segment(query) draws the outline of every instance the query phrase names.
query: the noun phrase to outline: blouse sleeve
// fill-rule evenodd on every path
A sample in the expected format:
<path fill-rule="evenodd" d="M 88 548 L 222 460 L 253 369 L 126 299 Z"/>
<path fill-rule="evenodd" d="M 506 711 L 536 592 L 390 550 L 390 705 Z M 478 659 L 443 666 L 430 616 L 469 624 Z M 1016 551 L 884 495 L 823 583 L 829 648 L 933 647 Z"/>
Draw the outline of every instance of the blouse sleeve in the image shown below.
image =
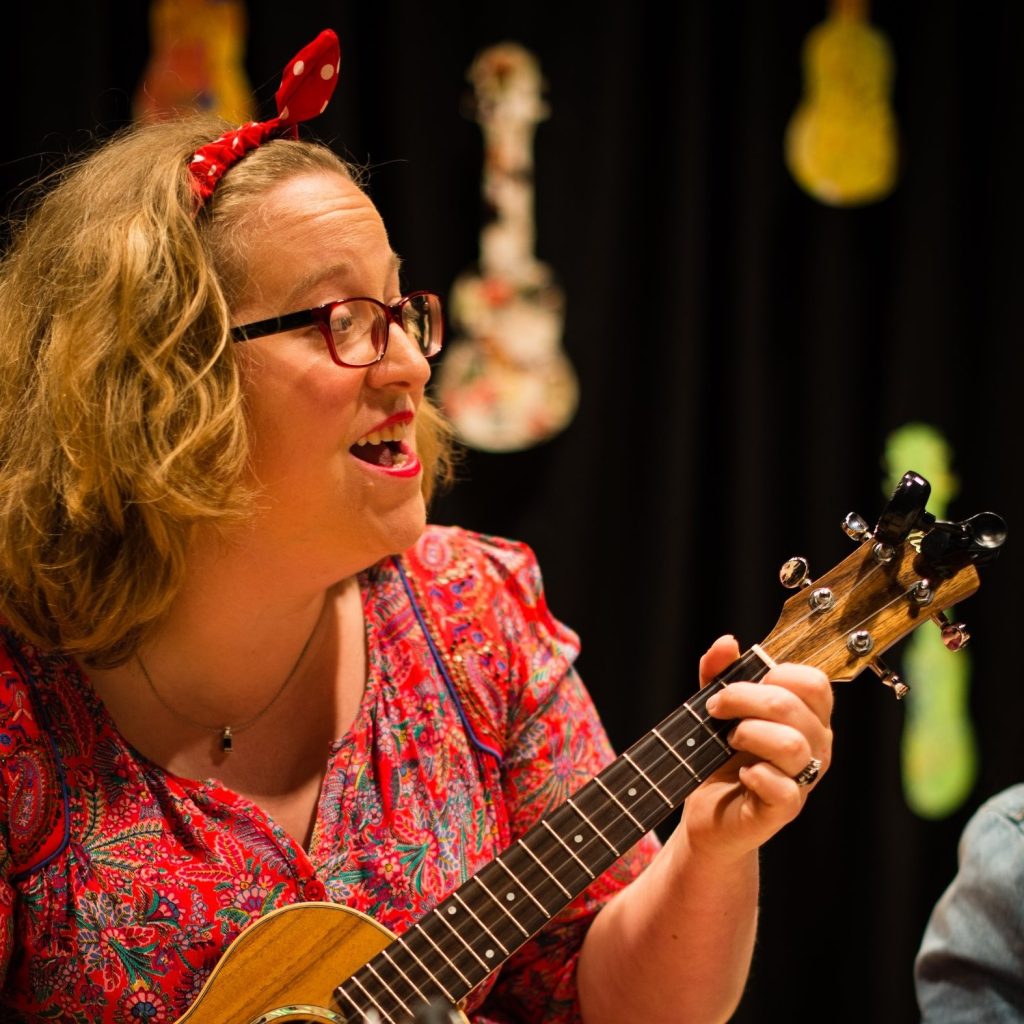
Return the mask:
<path fill-rule="evenodd" d="M 522 545 L 495 542 L 490 554 L 497 586 L 494 601 L 500 632 L 507 642 L 508 681 L 503 764 L 503 789 L 512 837 L 520 836 L 606 766 L 615 757 L 591 698 L 571 664 L 579 648 L 575 634 L 553 618 L 547 608 L 539 571 L 532 553 Z M 577 961 L 587 928 L 602 906 L 642 871 L 659 847 L 652 833 L 637 844 L 510 958 L 474 1019 L 477 1024 L 518 1021 L 569 1024 L 580 1020 L 575 981 Z"/>
<path fill-rule="evenodd" d="M 1018 785 L 992 799 L 977 812 L 966 827 L 960 845 L 958 875 L 934 908 L 916 962 L 915 979 L 922 1020 L 928 1024 L 953 1024 L 980 1021 L 1024 1022 L 1024 911 L 1020 893 L 1024 892 L 1024 785 Z"/>

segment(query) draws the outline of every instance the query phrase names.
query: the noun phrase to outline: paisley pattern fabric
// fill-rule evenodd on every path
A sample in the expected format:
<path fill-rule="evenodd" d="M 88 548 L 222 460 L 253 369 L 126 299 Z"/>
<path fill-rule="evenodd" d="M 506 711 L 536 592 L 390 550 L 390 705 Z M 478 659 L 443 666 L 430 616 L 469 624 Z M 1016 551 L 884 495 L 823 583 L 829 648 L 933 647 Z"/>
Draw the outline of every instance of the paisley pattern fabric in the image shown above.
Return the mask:
<path fill-rule="evenodd" d="M 434 526 L 400 559 L 387 559 L 360 576 L 369 655 L 367 688 L 351 731 L 330 746 L 311 845 L 307 852 L 255 805 L 213 781 L 176 778 L 141 756 L 122 738 L 79 666 L 64 656 L 41 653 L 8 630 L 0 630 L 0 1016 L 5 1021 L 170 1022 L 186 1011 L 229 943 L 250 923 L 278 907 L 311 900 L 331 900 L 367 913 L 400 933 L 607 763 L 612 754 L 593 707 L 572 666 L 578 642 L 547 610 L 535 561 L 525 546 Z M 468 1011 L 477 1024 L 578 1021 L 573 972 L 585 929 L 601 905 L 640 872 L 658 846 L 651 836 L 627 854 L 471 996 Z"/>

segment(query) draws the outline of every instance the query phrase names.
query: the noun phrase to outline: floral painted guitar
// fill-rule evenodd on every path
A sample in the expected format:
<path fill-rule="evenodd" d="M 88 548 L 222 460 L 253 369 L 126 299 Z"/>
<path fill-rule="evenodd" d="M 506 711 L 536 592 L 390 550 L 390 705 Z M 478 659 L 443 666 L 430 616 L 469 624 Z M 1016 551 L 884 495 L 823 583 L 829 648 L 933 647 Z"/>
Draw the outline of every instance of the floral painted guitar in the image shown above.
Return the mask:
<path fill-rule="evenodd" d="M 449 343 L 438 373 L 437 394 L 462 443 L 480 450 L 502 452 L 526 449 L 549 439 L 569 424 L 578 404 L 577 378 L 561 346 L 565 299 L 550 268 L 534 255 L 532 139 L 537 124 L 548 115 L 541 96 L 542 80 L 537 60 L 519 44 L 504 43 L 481 52 L 468 73 L 475 87 L 477 116 L 485 138 L 483 196 L 493 216 L 481 232 L 479 265 L 459 276 L 452 288 L 450 310 L 461 335 Z"/>
<path fill-rule="evenodd" d="M 394 1024 L 435 1019 L 439 1002 L 453 1008 L 650 829 L 654 828 L 712 773 L 734 756 L 726 738 L 734 723 L 709 718 L 706 699 L 734 680 L 760 680 L 776 662 L 801 662 L 818 667 L 834 681 L 849 681 L 869 667 L 901 698 L 908 687 L 879 661 L 882 653 L 925 621 L 936 620 L 948 648 L 958 650 L 969 639 L 964 625 L 946 621 L 943 610 L 975 593 L 980 583 L 976 566 L 994 558 L 1007 535 L 1002 518 L 986 512 L 959 523 L 941 522 L 924 510 L 931 487 L 919 474 L 906 473 L 872 531 L 857 514 L 848 515 L 842 527 L 859 547 L 836 567 L 812 582 L 804 558 L 789 559 L 779 575 L 784 585 L 800 590 L 786 602 L 774 630 L 716 678 L 398 938 L 363 914 L 327 903 L 298 904 L 273 912 L 244 931 L 229 948 L 199 996 L 177 1024 L 269 1024 L 273 1021 Z"/>

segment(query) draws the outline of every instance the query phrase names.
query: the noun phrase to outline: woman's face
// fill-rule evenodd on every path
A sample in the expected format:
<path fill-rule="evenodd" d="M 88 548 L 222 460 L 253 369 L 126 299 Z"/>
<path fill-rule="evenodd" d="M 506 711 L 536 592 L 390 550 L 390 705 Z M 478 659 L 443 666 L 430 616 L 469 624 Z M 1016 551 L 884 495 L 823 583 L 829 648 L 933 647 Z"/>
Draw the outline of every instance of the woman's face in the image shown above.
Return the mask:
<path fill-rule="evenodd" d="M 400 328 L 392 323 L 386 357 L 367 368 L 342 368 L 332 361 L 319 328 L 312 326 L 240 343 L 252 436 L 252 467 L 261 498 L 257 530 L 294 564 L 338 580 L 412 544 L 424 528 L 425 510 L 421 492 L 422 472 L 415 450 L 415 417 L 431 370 L 423 355 Z M 343 176 L 319 171 L 294 177 L 273 188 L 245 236 L 245 289 L 232 314 L 238 325 L 309 308 L 346 297 L 369 296 L 391 304 L 400 297 L 397 260 L 378 212 L 365 194 Z M 364 443 L 369 436 L 383 433 L 390 445 Z"/>

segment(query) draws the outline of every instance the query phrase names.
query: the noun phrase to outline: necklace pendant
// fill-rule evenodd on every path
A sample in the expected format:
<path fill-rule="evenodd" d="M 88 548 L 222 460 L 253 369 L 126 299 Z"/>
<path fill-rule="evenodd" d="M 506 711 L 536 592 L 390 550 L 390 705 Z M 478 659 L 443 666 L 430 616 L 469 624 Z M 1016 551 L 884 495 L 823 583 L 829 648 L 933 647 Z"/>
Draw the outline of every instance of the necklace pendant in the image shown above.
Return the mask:
<path fill-rule="evenodd" d="M 233 737 L 231 727 L 227 725 L 225 725 L 221 733 L 221 748 L 224 753 L 230 753 L 233 749 Z"/>

